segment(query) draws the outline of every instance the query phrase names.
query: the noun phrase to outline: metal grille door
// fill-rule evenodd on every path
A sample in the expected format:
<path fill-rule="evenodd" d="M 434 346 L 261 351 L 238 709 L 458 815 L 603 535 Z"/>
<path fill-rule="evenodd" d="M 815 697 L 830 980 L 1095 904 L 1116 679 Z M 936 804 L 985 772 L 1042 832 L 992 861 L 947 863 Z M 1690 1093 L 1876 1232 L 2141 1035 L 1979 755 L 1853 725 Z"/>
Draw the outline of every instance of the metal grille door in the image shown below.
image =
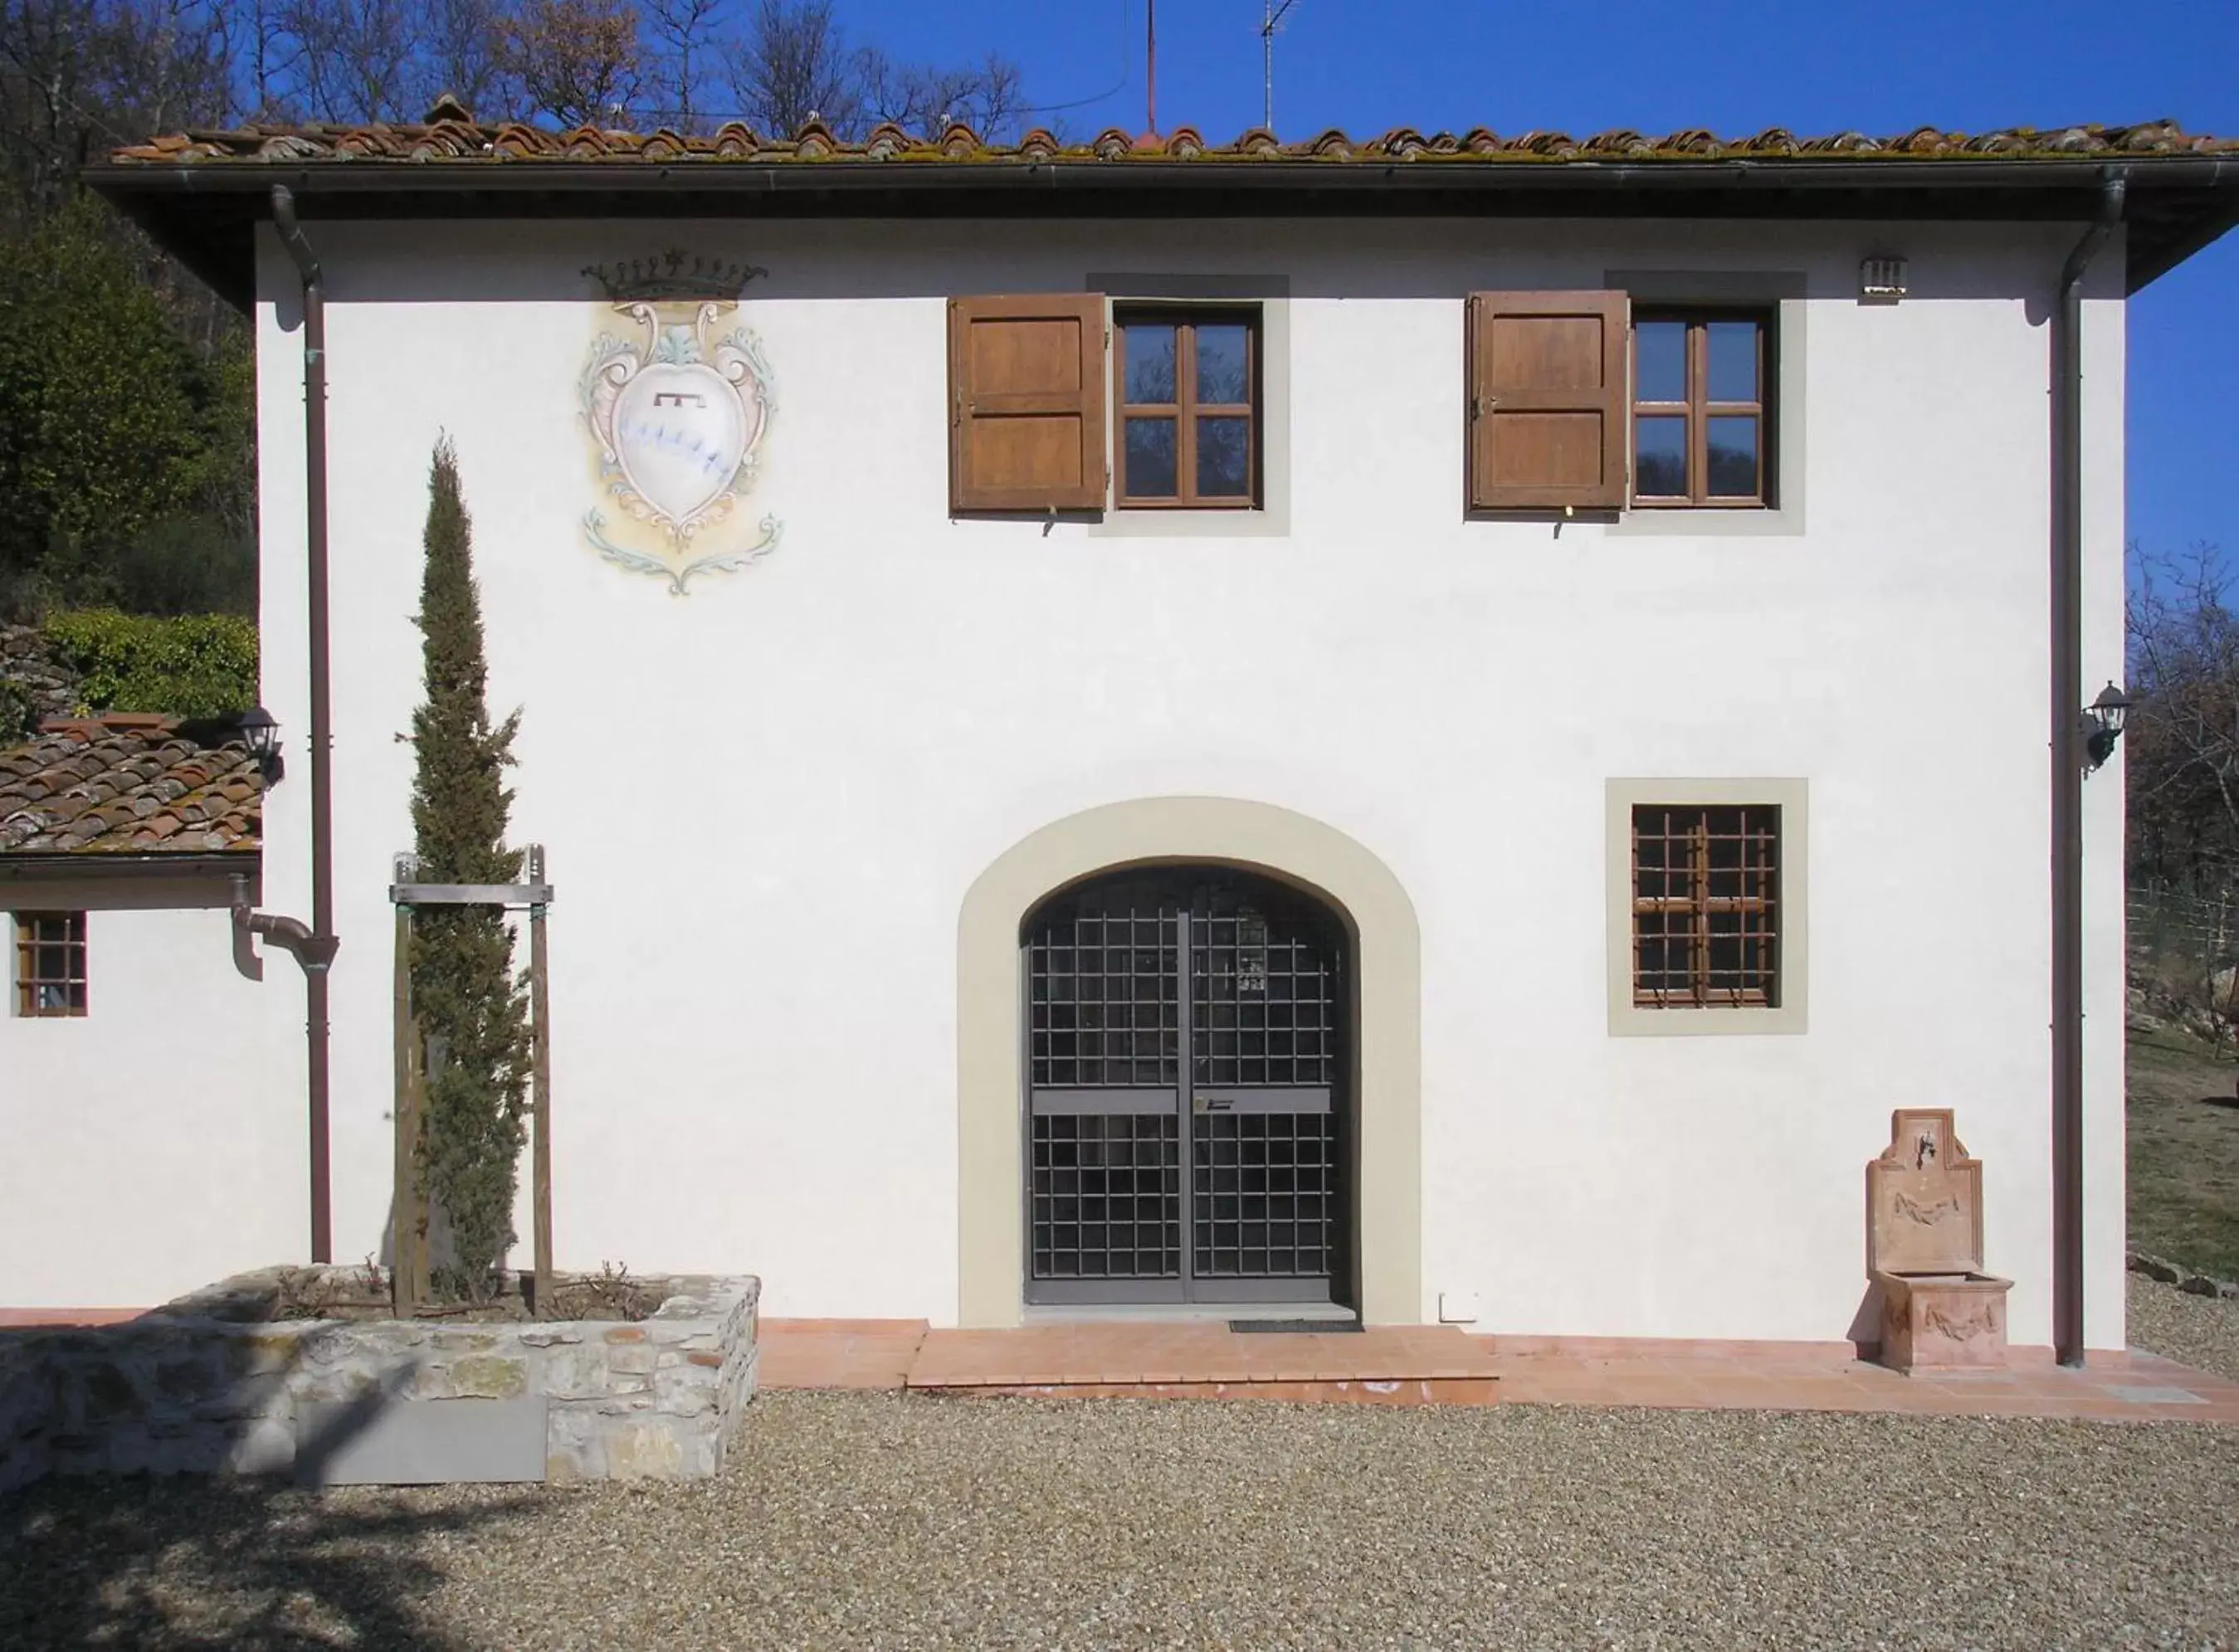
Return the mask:
<path fill-rule="evenodd" d="M 1239 873 L 1176 872 L 1103 879 L 1046 905 L 1025 937 L 1029 1301 L 1326 1300 L 1341 1270 L 1341 1238 L 1346 1231 L 1339 1089 L 1344 1012 L 1341 934 L 1331 915 L 1283 886 Z"/>

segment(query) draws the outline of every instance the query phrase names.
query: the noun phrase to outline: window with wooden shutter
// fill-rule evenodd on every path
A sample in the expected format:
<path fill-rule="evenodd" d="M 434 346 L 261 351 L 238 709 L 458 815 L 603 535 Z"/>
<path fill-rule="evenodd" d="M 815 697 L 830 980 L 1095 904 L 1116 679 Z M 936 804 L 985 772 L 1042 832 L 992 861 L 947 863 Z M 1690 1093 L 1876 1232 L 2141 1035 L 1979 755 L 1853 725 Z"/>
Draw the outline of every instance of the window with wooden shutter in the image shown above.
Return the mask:
<path fill-rule="evenodd" d="M 950 302 L 951 504 L 955 512 L 1101 508 L 1106 498 L 1106 392 L 1103 295 L 1077 294 L 959 298 Z"/>
<path fill-rule="evenodd" d="M 1630 394 L 1626 368 L 1627 297 L 1622 291 L 1477 293 L 1469 299 L 1469 502 L 1477 509 L 1618 508 L 1625 501 L 1626 416 Z"/>

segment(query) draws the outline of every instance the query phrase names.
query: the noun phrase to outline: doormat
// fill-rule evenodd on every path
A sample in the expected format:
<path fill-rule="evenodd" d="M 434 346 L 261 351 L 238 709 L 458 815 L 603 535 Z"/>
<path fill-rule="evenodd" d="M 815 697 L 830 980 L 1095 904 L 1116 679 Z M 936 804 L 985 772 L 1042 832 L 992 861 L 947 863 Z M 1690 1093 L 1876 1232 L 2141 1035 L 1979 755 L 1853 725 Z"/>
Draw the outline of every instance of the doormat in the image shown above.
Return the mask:
<path fill-rule="evenodd" d="M 1246 1318 L 1228 1321 L 1229 1330 L 1239 1333 L 1282 1333 L 1302 1334 L 1352 1333 L 1363 1331 L 1363 1326 L 1359 1321 L 1327 1320 L 1299 1318 Z"/>

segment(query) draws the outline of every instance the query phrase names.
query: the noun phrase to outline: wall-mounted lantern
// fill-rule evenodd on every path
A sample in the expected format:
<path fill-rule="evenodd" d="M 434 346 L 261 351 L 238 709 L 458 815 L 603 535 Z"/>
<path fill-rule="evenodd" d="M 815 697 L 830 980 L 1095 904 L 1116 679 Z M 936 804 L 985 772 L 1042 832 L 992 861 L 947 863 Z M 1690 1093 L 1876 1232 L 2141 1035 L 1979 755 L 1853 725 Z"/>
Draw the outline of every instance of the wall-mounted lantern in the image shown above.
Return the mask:
<path fill-rule="evenodd" d="M 2123 731 L 2132 700 L 2110 680 L 2083 713 L 2086 754 L 2085 773 L 2095 772 L 2109 759 Z"/>
<path fill-rule="evenodd" d="M 285 770 L 278 733 L 280 724 L 261 704 L 241 714 L 236 726 L 244 740 L 267 787 L 276 784 L 284 777 Z"/>

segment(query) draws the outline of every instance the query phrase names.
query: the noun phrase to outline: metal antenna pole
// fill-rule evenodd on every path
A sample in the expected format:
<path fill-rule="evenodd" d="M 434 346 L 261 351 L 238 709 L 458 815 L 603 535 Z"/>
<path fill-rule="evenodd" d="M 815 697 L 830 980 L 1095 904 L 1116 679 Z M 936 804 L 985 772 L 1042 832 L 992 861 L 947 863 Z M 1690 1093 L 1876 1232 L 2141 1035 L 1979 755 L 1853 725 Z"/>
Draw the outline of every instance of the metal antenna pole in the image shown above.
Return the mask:
<path fill-rule="evenodd" d="M 1287 13 L 1297 2 L 1293 0 L 1264 0 L 1262 28 L 1264 93 L 1263 127 L 1272 132 L 1272 46 L 1274 36 Z"/>
<path fill-rule="evenodd" d="M 1146 0 L 1146 133 L 1155 136 L 1158 129 L 1155 109 L 1155 0 Z"/>

